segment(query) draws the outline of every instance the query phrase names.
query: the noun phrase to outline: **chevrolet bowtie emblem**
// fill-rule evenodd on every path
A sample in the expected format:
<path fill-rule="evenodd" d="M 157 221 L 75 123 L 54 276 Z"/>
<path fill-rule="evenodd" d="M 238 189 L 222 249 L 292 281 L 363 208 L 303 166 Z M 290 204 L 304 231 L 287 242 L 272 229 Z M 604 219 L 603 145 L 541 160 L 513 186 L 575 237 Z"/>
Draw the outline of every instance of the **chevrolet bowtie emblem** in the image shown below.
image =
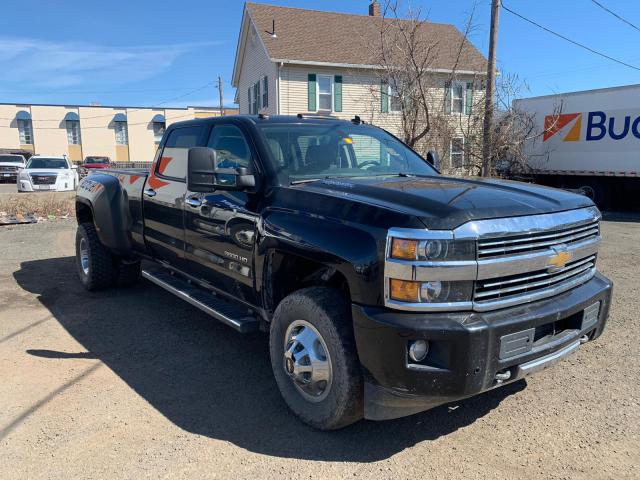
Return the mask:
<path fill-rule="evenodd" d="M 556 273 L 562 270 L 571 259 L 572 255 L 568 250 L 566 245 L 558 245 L 552 247 L 554 254 L 553 256 L 549 258 L 547 266 L 547 273 Z"/>

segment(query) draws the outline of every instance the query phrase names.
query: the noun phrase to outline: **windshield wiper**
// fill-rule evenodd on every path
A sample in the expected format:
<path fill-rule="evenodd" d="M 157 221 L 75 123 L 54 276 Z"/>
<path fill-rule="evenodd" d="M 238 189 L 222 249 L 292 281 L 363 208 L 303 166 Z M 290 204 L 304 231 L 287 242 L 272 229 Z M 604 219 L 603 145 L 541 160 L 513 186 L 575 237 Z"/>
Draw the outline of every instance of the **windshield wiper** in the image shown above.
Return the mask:
<path fill-rule="evenodd" d="M 309 179 L 304 179 L 292 181 L 291 180 L 290 185 L 295 185 L 300 184 L 313 182 L 322 180 L 322 178 L 313 178 Z"/>
<path fill-rule="evenodd" d="M 290 182 L 290 185 L 294 185 L 314 182 L 329 179 L 338 179 L 345 178 L 343 179 L 356 178 L 386 176 L 413 177 L 417 175 L 403 172 L 399 172 L 395 173 L 388 172 L 386 173 L 381 173 L 373 175 L 333 175 L 334 176 L 329 175 L 321 177 L 315 178 L 295 180 Z"/>

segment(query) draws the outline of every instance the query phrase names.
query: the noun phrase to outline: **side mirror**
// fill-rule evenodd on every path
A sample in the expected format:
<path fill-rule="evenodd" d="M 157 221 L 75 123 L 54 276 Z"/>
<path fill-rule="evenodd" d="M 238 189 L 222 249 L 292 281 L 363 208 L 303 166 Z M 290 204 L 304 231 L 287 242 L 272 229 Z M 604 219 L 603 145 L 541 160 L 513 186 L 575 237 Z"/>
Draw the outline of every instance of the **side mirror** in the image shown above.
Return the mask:
<path fill-rule="evenodd" d="M 426 157 L 427 162 L 437 170 L 439 171 L 440 163 L 439 156 L 437 152 L 433 151 L 429 150 Z"/>
<path fill-rule="evenodd" d="M 187 187 L 189 191 L 196 192 L 211 192 L 217 190 L 241 190 L 255 186 L 255 178 L 246 167 L 222 168 L 218 168 L 218 161 L 216 151 L 210 148 L 204 147 L 194 147 L 189 149 L 188 158 Z"/>

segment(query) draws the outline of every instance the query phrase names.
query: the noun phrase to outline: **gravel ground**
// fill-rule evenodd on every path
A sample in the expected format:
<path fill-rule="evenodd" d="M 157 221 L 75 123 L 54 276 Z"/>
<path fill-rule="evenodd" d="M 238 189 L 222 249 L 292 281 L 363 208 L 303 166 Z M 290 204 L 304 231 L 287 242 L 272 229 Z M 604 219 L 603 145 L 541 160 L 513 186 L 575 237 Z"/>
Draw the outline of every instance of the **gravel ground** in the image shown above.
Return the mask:
<path fill-rule="evenodd" d="M 565 361 L 526 380 L 459 403 L 456 408 L 442 407 L 403 419 L 379 423 L 364 421 L 338 432 L 321 433 L 304 426 L 290 414 L 279 395 L 269 365 L 265 334 L 242 336 L 146 281 L 132 288 L 99 293 L 85 293 L 76 278 L 73 260 L 74 222 L 60 221 L 0 229 L 0 477 L 4 478 L 335 478 L 358 477 L 381 478 L 640 478 L 640 375 L 638 309 L 640 272 L 640 224 L 635 216 L 621 215 L 603 223 L 604 240 L 598 267 L 615 281 L 615 297 L 608 329 L 598 341 L 584 345 Z"/>

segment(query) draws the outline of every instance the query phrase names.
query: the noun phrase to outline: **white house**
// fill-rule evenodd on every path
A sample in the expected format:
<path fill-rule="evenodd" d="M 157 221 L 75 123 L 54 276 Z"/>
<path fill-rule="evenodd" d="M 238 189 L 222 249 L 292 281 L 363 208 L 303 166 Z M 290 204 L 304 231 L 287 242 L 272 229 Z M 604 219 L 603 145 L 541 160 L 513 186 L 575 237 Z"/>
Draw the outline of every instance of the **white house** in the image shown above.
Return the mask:
<path fill-rule="evenodd" d="M 356 15 L 249 3 L 245 4 L 236 53 L 232 82 L 241 114 L 328 114 L 348 120 L 358 115 L 364 120 L 384 128 L 401 137 L 399 103 L 388 85 L 381 84 L 379 55 L 374 46 L 379 42 L 382 22 L 389 21 L 381 18 L 378 3 L 374 1 L 369 5 L 369 15 Z M 449 119 L 454 131 L 444 140 L 428 139 L 426 147 L 438 149 L 451 166 L 462 167 L 464 160 L 465 126 L 472 107 L 483 94 L 486 59 L 453 24 L 424 23 L 422 27 L 432 51 L 429 68 L 433 71 L 433 78 L 429 83 L 435 111 Z"/>

